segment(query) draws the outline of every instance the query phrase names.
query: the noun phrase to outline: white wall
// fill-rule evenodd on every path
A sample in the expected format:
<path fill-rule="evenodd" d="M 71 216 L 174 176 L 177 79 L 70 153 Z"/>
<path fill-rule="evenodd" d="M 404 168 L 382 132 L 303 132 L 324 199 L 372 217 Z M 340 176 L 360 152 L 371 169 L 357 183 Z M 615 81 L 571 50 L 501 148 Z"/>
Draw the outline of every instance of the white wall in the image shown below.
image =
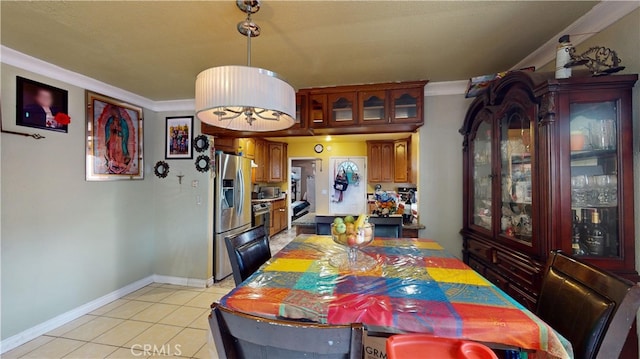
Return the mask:
<path fill-rule="evenodd" d="M 420 236 L 433 239 L 441 243 L 446 250 L 457 257 L 462 258 L 462 239 L 459 232 L 462 227 L 462 144 L 463 138 L 458 131 L 462 125 L 466 111 L 471 101 L 462 95 L 439 96 L 425 97 L 424 109 L 425 113 L 425 125 L 420 128 L 419 133 L 420 162 L 419 167 L 420 172 L 418 186 L 420 223 L 426 226 L 425 230 L 420 230 Z"/>
<path fill-rule="evenodd" d="M 153 274 L 154 230 L 154 208 L 148 204 L 154 199 L 147 165 L 145 181 L 85 182 L 85 159 L 85 95 L 83 89 L 2 64 L 2 118 L 7 127 L 12 124 L 14 129 L 35 132 L 29 128 L 15 126 L 15 109 L 16 75 L 49 84 L 69 91 L 69 113 L 72 119 L 68 134 L 42 130 L 36 131 L 47 137 L 40 140 L 2 133 L 1 151 L 2 175 L 1 201 L 2 209 L 1 277 L 2 289 L 1 293 L 2 339 L 9 337 L 133 282 Z M 144 115 L 148 125 L 155 119 L 155 113 L 145 110 Z M 153 140 L 149 135 L 145 148 L 152 146 Z"/>
<path fill-rule="evenodd" d="M 209 207 L 209 192 L 211 175 L 196 171 L 194 163 L 199 153 L 193 151 L 194 160 L 165 160 L 164 144 L 166 116 L 193 116 L 193 113 L 183 112 L 164 112 L 158 114 L 156 124 L 146 128 L 146 136 L 156 142 L 146 154 L 149 166 L 153 166 L 157 161 L 162 160 L 169 164 L 170 172 L 166 178 L 160 179 L 152 174 L 144 181 L 149 181 L 153 186 L 153 207 L 155 211 L 154 223 L 155 233 L 154 274 L 173 276 L 206 281 L 211 275 L 209 260 L 210 256 L 209 241 L 209 226 L 213 225 L 208 212 Z M 200 122 L 195 118 L 194 123 L 196 135 L 200 134 Z M 177 177 L 181 172 L 184 176 L 180 185 Z M 192 181 L 198 181 L 197 187 L 192 187 Z M 209 155 L 209 149 L 205 154 Z"/>
<path fill-rule="evenodd" d="M 0 145 L 2 169 L 1 186 L 1 291 L 2 340 L 152 274 L 192 279 L 199 284 L 211 277 L 210 218 L 210 175 L 196 172 L 193 160 L 165 160 L 164 155 L 165 121 L 166 116 L 191 116 L 189 112 L 170 112 L 158 113 L 144 109 L 144 129 L 145 179 L 141 181 L 85 182 L 85 89 L 2 64 L 2 116 L 5 129 L 40 133 L 47 137 L 40 140 L 2 133 Z M 68 134 L 15 126 L 16 75 L 65 89 L 69 92 L 69 114 L 72 119 Z M 160 179 L 153 174 L 153 167 L 158 160 L 164 160 L 170 165 L 168 178 Z M 200 123 L 195 119 L 194 128 L 199 135 Z M 180 186 L 177 176 L 181 171 L 184 176 Z M 198 181 L 198 187 L 191 187 L 194 180 Z"/>

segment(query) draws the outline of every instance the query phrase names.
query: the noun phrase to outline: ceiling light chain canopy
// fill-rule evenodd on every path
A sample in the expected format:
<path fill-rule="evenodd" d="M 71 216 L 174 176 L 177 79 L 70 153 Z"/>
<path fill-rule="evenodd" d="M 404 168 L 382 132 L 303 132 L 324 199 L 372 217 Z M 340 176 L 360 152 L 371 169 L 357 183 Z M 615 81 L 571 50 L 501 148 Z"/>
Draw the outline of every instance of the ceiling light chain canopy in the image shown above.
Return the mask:
<path fill-rule="evenodd" d="M 251 14 L 257 12 L 260 7 L 260 2 L 256 0 L 237 0 L 237 6 L 248 15 L 246 20 L 240 22 L 237 27 L 239 32 L 247 37 L 247 60 L 248 66 L 222 66 L 210 68 L 201 72 L 196 79 L 195 95 L 196 115 L 201 121 L 214 126 L 231 130 L 260 132 L 284 130 L 292 126 L 295 122 L 295 90 L 275 73 L 271 71 L 250 66 L 251 62 L 251 37 L 256 37 L 260 35 L 260 27 L 251 20 Z"/>

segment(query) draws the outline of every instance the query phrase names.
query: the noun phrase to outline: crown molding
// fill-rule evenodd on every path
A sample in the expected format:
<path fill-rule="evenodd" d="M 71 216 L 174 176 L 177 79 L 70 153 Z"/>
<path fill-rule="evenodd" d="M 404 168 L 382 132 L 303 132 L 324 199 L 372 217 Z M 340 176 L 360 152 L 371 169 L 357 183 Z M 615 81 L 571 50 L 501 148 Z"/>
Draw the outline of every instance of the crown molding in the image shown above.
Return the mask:
<path fill-rule="evenodd" d="M 2 45 L 0 48 L 0 62 L 10 65 L 44 76 L 59 80 L 78 87 L 100 93 L 104 95 L 112 97 L 155 111 L 155 101 L 89 77 L 69 70 L 47 62 Z"/>
<path fill-rule="evenodd" d="M 155 101 L 81 74 L 58 66 L 12 49 L 0 44 L 0 62 L 26 70 L 37 74 L 55 79 L 85 89 L 93 91 L 137 105 L 155 112 L 182 111 L 195 111 L 195 99 L 159 101 Z"/>
<path fill-rule="evenodd" d="M 548 41 L 543 45 L 516 64 L 510 70 L 515 70 L 530 66 L 535 66 L 537 70 L 555 59 L 556 51 L 558 40 L 562 35 L 567 34 L 571 35 L 571 41 L 574 46 L 578 45 L 640 7 L 640 1 L 602 1 L 594 6 L 591 10 Z"/>
<path fill-rule="evenodd" d="M 184 99 L 182 100 L 177 100 L 157 101 L 154 103 L 155 109 L 154 111 L 159 112 L 182 111 L 186 111 L 195 112 L 195 99 Z"/>

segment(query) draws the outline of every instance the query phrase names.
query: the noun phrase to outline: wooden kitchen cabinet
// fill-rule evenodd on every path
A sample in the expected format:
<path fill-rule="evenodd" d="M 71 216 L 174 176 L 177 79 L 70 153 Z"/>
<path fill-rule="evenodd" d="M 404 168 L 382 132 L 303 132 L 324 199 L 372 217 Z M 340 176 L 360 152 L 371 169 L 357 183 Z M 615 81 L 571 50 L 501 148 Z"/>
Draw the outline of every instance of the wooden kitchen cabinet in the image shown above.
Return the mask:
<path fill-rule="evenodd" d="M 270 237 L 280 232 L 288 227 L 288 218 L 287 201 L 285 197 L 283 199 L 272 201 L 271 204 L 272 205 L 270 213 L 270 231 L 269 229 Z"/>
<path fill-rule="evenodd" d="M 367 141 L 368 165 L 368 181 L 371 183 L 392 183 L 390 182 L 403 183 L 410 182 L 409 174 L 410 172 L 410 138 L 394 141 Z"/>
<path fill-rule="evenodd" d="M 409 145 L 408 141 L 406 140 L 400 140 L 394 141 L 394 152 L 393 150 L 394 158 L 394 172 L 394 182 L 399 183 L 403 183 L 410 182 L 409 176 L 410 170 Z"/>
<path fill-rule="evenodd" d="M 214 146 L 216 150 L 219 150 L 225 153 L 236 154 L 239 144 L 239 139 L 231 137 L 214 137 Z"/>
<path fill-rule="evenodd" d="M 309 127 L 313 129 L 327 127 L 329 122 L 328 120 L 327 107 L 327 94 L 313 94 L 309 96 L 309 106 L 308 119 Z"/>
<path fill-rule="evenodd" d="M 426 81 L 414 81 L 416 82 L 360 85 L 304 89 L 309 95 L 309 128 L 316 134 L 362 134 L 386 132 L 412 132 L 419 128 L 424 122 L 423 115 L 424 89 Z"/>
<path fill-rule="evenodd" d="M 307 126 L 307 119 L 309 111 L 308 110 L 308 92 L 301 89 L 296 95 L 296 105 L 295 122 L 293 126 L 288 131 L 293 131 L 305 129 Z"/>
<path fill-rule="evenodd" d="M 266 166 L 268 170 L 268 175 L 267 182 L 277 183 L 280 182 L 285 182 L 287 179 L 287 144 L 278 142 L 267 142 L 268 154 L 268 165 Z"/>
<path fill-rule="evenodd" d="M 254 183 L 278 183 L 286 181 L 287 174 L 286 169 L 288 165 L 287 148 L 287 143 L 265 141 L 261 139 L 255 139 L 255 149 L 254 162 L 258 167 L 254 168 L 252 178 Z"/>
<path fill-rule="evenodd" d="M 242 153 L 242 156 L 250 159 L 254 159 L 255 161 L 255 153 L 256 139 L 250 138 L 241 138 L 238 142 L 238 153 Z"/>
<path fill-rule="evenodd" d="M 267 153 L 268 151 L 267 146 L 267 142 L 261 139 L 256 139 L 255 143 L 255 147 L 254 162 L 258 167 L 253 168 L 254 178 L 253 183 L 263 182 L 267 182 Z"/>

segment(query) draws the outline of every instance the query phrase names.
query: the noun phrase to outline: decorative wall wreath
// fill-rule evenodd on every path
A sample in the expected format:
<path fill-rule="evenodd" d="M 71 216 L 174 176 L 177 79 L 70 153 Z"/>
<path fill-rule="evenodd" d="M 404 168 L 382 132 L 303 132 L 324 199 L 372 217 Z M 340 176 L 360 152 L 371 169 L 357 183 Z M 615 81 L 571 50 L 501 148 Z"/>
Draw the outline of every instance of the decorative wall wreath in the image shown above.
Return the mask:
<path fill-rule="evenodd" d="M 196 170 L 200 172 L 205 172 L 209 171 L 210 167 L 210 157 L 206 155 L 199 155 L 196 160 L 195 163 Z"/>
<path fill-rule="evenodd" d="M 203 152 L 209 148 L 209 141 L 206 135 L 198 135 L 193 141 L 193 145 L 194 149 L 198 152 Z"/>
<path fill-rule="evenodd" d="M 162 161 L 159 161 L 155 164 L 154 169 L 154 173 L 157 177 L 162 178 L 168 177 L 167 176 L 169 172 L 169 166 L 166 162 Z"/>

